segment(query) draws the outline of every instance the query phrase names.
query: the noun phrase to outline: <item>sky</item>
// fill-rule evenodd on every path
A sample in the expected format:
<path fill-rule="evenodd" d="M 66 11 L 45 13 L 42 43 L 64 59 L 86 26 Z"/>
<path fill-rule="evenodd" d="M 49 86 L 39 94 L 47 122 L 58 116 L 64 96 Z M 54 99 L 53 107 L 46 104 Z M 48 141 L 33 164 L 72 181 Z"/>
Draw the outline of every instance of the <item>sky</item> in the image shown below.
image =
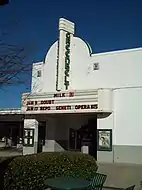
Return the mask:
<path fill-rule="evenodd" d="M 65 0 L 11 0 L 10 4 L 2 7 L 0 7 L 0 32 L 6 30 L 10 34 L 7 38 L 8 42 L 24 48 L 26 51 L 28 61 L 33 62 L 42 61 L 51 45 L 58 39 L 58 21 L 61 16 L 72 21 L 75 23 L 75 35 L 87 41 L 91 46 L 94 53 L 134 48 L 142 47 L 142 1 L 140 0 L 76 0 L 67 1 Z M 16 108 L 20 107 L 21 99 L 21 93 L 26 92 L 30 90 L 30 82 L 28 85 L 6 86 L 0 89 L 0 108 Z"/>

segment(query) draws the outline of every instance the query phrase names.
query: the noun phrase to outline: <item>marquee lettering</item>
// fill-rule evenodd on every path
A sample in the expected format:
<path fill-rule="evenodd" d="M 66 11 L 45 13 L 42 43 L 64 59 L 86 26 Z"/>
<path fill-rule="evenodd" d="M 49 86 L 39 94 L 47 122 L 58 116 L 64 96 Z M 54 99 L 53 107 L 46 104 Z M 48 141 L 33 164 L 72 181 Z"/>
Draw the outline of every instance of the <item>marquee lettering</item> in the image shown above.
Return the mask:
<path fill-rule="evenodd" d="M 34 101 L 27 101 L 26 105 L 28 106 L 33 105 L 39 105 L 50 104 L 54 104 L 54 100 L 44 100 L 36 101 L 38 100 Z M 67 94 L 65 93 L 56 93 L 52 96 L 55 98 L 62 97 L 67 97 Z M 68 97 L 74 97 L 74 92 L 69 92 Z"/>
<path fill-rule="evenodd" d="M 65 93 L 56 93 L 55 95 L 54 93 L 54 97 L 65 97 Z"/>
<path fill-rule="evenodd" d="M 42 107 L 27 107 L 26 111 L 32 111 L 45 110 L 50 110 L 51 109 L 50 106 L 46 106 Z"/>
<path fill-rule="evenodd" d="M 76 104 L 75 109 L 97 109 L 98 108 L 97 104 L 93 105 L 77 105 Z"/>
<path fill-rule="evenodd" d="M 37 105 L 50 104 L 54 104 L 54 100 L 43 100 L 39 101 L 27 101 L 27 104 L 25 105 Z"/>
<path fill-rule="evenodd" d="M 55 98 L 62 97 L 67 97 L 67 94 L 65 93 L 56 93 L 54 94 L 54 98 L 57 97 Z M 74 97 L 74 92 L 69 92 L 69 96 L 68 94 L 69 97 Z"/>
<path fill-rule="evenodd" d="M 74 92 L 69 92 L 69 97 L 74 97 Z"/>
<path fill-rule="evenodd" d="M 68 106 L 56 106 L 56 110 L 71 110 L 71 106 L 67 105 Z"/>
<path fill-rule="evenodd" d="M 34 111 L 34 107 L 27 107 L 27 110 L 25 111 Z"/>
<path fill-rule="evenodd" d="M 27 101 L 27 105 L 34 105 L 34 101 Z"/>
<path fill-rule="evenodd" d="M 64 105 L 56 106 L 55 109 L 58 110 L 71 110 L 76 109 L 74 110 L 85 109 L 98 109 L 98 105 L 96 104 L 92 104 L 88 105 L 84 104 L 85 105 L 77 105 L 73 106 L 69 105 Z M 37 104 L 34 108 L 34 106 L 28 106 L 26 110 L 27 111 L 39 111 L 37 110 L 43 111 L 48 110 L 46 111 L 51 110 L 52 107 L 50 106 L 43 106 L 37 107 Z M 43 101 L 43 104 L 50 104 L 48 103 Z"/>
<path fill-rule="evenodd" d="M 45 107 L 40 107 L 40 110 L 50 110 L 50 106 L 43 106 Z"/>
<path fill-rule="evenodd" d="M 43 100 L 42 99 L 41 104 L 54 104 L 54 100 Z"/>

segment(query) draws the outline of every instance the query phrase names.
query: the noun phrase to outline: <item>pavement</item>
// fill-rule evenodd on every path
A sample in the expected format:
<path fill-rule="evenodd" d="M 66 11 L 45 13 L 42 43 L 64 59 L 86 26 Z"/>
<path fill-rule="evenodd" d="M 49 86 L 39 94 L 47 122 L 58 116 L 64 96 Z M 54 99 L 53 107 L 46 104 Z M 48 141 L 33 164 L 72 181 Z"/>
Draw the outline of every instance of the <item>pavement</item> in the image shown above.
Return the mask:
<path fill-rule="evenodd" d="M 11 156 L 22 155 L 22 150 L 21 149 L 13 148 L 2 148 L 1 146 L 0 151 L 0 157 L 6 157 Z"/>
<path fill-rule="evenodd" d="M 142 165 L 138 164 L 129 164 L 107 163 L 98 163 L 99 168 L 98 171 L 98 172 L 103 173 L 107 175 L 107 179 L 104 185 L 105 187 L 110 189 L 121 188 L 126 188 L 132 185 L 136 185 L 136 188 L 134 189 L 140 189 L 142 190 L 141 184 L 142 180 Z"/>

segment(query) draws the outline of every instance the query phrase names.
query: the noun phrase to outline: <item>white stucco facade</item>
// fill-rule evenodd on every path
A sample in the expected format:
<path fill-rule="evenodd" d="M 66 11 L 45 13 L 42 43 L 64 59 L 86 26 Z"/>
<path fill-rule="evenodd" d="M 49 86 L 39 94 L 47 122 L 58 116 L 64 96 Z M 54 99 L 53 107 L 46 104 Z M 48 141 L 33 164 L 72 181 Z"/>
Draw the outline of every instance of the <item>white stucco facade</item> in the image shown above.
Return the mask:
<path fill-rule="evenodd" d="M 68 147 L 69 139 L 69 128 L 79 129 L 82 125 L 86 124 L 89 118 L 96 118 L 97 122 L 97 130 L 112 130 L 112 145 L 111 150 L 101 150 L 97 149 L 97 161 L 107 162 L 142 163 L 142 140 L 141 136 L 142 130 L 141 126 L 142 122 L 141 110 L 142 104 L 142 74 L 141 76 L 142 66 L 141 62 L 142 58 L 142 48 L 123 50 L 111 52 L 99 53 L 93 53 L 89 45 L 80 38 L 75 36 L 75 24 L 64 19 L 60 19 L 59 24 L 59 38 L 49 49 L 43 62 L 33 64 L 31 92 L 22 95 L 22 101 L 21 114 L 25 114 L 25 124 L 30 118 L 38 121 L 38 118 L 46 121 L 45 143 L 43 147 L 43 151 L 62 151 L 66 149 L 57 141 L 67 141 L 66 147 Z M 88 148 L 84 148 L 85 154 Z M 97 134 L 94 138 L 98 139 Z M 32 152 L 36 152 L 34 148 Z M 98 147 L 98 141 L 96 141 Z M 37 138 L 35 143 L 37 143 Z"/>

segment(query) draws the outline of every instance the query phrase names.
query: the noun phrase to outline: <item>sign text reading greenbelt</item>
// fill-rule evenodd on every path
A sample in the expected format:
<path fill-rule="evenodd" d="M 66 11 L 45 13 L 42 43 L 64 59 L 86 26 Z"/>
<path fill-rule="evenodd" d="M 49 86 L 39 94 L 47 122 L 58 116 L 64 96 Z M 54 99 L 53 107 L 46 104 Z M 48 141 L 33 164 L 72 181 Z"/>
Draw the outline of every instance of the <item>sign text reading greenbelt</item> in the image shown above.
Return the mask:
<path fill-rule="evenodd" d="M 68 90 L 69 82 L 68 80 L 70 68 L 70 34 L 68 31 L 66 34 L 66 38 L 65 53 L 65 73 L 64 84 L 66 88 L 66 90 Z"/>

